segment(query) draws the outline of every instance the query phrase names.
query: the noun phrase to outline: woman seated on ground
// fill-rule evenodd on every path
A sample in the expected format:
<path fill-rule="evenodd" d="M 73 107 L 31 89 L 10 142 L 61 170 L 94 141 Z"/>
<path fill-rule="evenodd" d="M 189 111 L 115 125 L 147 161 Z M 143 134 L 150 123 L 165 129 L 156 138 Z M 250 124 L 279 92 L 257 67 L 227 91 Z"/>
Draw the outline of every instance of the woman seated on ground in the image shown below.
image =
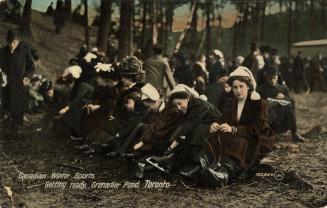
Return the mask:
<path fill-rule="evenodd" d="M 77 74 L 73 75 L 74 79 L 74 85 L 71 92 L 71 98 L 68 104 L 64 107 L 59 110 L 59 115 L 62 129 L 57 129 L 64 132 L 68 130 L 71 136 L 75 137 L 79 137 L 81 134 L 81 129 L 82 113 L 85 109 L 84 110 L 84 106 L 91 103 L 93 97 L 95 77 L 90 77 L 89 80 L 79 82 L 79 79 L 81 79 L 82 71 L 79 66 L 71 66 L 66 69 L 64 73 L 64 78 L 66 73 Z M 75 85 L 76 87 L 74 90 Z"/>
<path fill-rule="evenodd" d="M 216 175 L 217 185 L 225 184 L 232 178 L 241 178 L 248 177 L 260 162 L 268 153 L 272 151 L 274 139 L 272 130 L 268 123 L 268 104 L 265 100 L 261 99 L 259 94 L 255 91 L 256 83 L 251 72 L 248 68 L 240 66 L 235 71 L 231 73 L 228 82 L 231 87 L 234 96 L 228 99 L 225 106 L 221 120 L 217 122 L 212 123 L 210 129 L 210 135 L 208 139 L 208 145 L 202 161 L 208 161 L 202 163 L 202 170 L 208 168 L 207 164 L 211 164 L 210 166 L 215 168 L 211 173 Z M 184 176 L 189 177 L 196 172 L 196 168 L 191 171 L 184 173 Z"/>
<path fill-rule="evenodd" d="M 183 117 L 181 125 L 180 125 L 172 136 L 173 140 L 169 147 L 163 155 L 162 157 L 154 157 L 154 160 L 158 162 L 163 162 L 163 166 L 170 172 L 177 172 L 184 168 L 193 167 L 199 160 L 198 156 L 203 150 L 206 145 L 206 139 L 209 132 L 208 130 L 211 123 L 219 119 L 221 115 L 219 111 L 211 104 L 205 101 L 199 97 L 197 92 L 184 85 L 178 85 L 172 92 L 169 98 L 173 105 L 177 107 L 179 111 L 183 113 Z"/>

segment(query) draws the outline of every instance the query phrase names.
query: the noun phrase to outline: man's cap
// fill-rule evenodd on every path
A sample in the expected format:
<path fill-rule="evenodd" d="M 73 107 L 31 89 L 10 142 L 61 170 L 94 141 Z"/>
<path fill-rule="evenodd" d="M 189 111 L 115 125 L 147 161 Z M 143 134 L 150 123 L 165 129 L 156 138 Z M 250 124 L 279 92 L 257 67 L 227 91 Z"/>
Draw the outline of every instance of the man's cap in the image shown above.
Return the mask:
<path fill-rule="evenodd" d="M 17 32 L 11 29 L 10 28 L 7 32 L 7 34 L 6 38 L 7 42 L 11 42 L 16 39 L 18 38 L 18 36 Z"/>
<path fill-rule="evenodd" d="M 278 69 L 274 66 L 271 66 L 267 67 L 267 68 L 264 72 L 265 75 L 268 76 L 275 76 L 279 74 L 279 73 Z"/>

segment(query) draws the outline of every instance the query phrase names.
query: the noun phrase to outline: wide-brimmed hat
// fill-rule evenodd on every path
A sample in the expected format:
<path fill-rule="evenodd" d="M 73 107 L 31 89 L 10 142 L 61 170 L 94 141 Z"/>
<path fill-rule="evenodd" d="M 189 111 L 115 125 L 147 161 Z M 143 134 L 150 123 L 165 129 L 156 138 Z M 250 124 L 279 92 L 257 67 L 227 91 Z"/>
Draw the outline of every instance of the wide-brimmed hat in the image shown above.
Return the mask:
<path fill-rule="evenodd" d="M 138 57 L 132 56 L 131 57 L 127 57 L 123 59 L 120 63 L 119 70 L 119 74 L 122 75 L 134 75 L 145 74 L 145 70 L 144 72 L 143 67 L 142 61 L 137 58 Z"/>

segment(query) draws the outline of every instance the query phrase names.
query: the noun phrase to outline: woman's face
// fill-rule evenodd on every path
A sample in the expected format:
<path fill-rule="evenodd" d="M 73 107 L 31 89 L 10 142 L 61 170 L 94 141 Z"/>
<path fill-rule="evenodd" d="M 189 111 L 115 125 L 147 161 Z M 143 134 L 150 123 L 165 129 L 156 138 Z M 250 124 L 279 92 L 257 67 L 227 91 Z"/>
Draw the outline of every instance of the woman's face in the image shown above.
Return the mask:
<path fill-rule="evenodd" d="M 173 104 L 177 107 L 179 111 L 181 111 L 185 114 L 187 110 L 188 104 L 189 99 L 188 98 L 186 99 L 175 99 L 173 100 Z"/>
<path fill-rule="evenodd" d="M 123 76 L 121 79 L 122 84 L 124 87 L 128 87 L 132 84 L 133 84 L 132 80 L 128 78 Z"/>
<path fill-rule="evenodd" d="M 238 99 L 243 99 L 247 97 L 249 89 L 248 85 L 244 82 L 238 81 L 240 80 L 235 80 L 233 83 L 232 89 L 235 97 Z"/>
<path fill-rule="evenodd" d="M 97 86 L 102 86 L 102 87 L 106 86 L 106 84 L 105 80 L 101 77 L 98 76 L 96 79 L 96 82 Z"/>

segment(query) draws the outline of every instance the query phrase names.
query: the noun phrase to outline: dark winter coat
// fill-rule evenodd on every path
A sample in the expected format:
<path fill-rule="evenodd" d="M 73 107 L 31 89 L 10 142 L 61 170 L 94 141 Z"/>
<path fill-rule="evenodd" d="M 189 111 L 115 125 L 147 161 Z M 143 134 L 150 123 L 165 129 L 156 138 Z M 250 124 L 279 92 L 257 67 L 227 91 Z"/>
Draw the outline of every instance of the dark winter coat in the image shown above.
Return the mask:
<path fill-rule="evenodd" d="M 34 72 L 35 68 L 34 60 L 32 55 L 31 50 L 27 45 L 20 41 L 18 45 L 12 55 L 8 46 L 6 46 L 0 49 L 0 67 L 3 71 L 8 77 L 8 84 L 4 90 L 4 96 L 6 96 L 6 108 L 11 111 L 21 112 L 27 110 L 29 101 L 28 88 L 23 85 L 23 78 L 26 77 L 31 78 Z"/>
<path fill-rule="evenodd" d="M 294 79 L 301 80 L 303 78 L 304 72 L 304 67 L 303 58 L 302 60 L 301 56 L 296 56 L 294 60 L 293 69 Z"/>
<path fill-rule="evenodd" d="M 274 132 L 279 133 L 283 133 L 287 131 L 288 130 L 294 131 L 294 133 L 297 129 L 296 120 L 295 108 L 295 104 L 294 100 L 290 97 L 288 88 L 284 85 L 280 85 L 278 84 L 275 86 L 271 86 L 267 84 L 258 88 L 257 89 L 258 93 L 260 94 L 263 99 L 272 98 L 276 98 L 279 92 L 280 93 L 284 94 L 285 96 L 284 100 L 292 102 L 288 105 L 281 105 L 275 102 L 270 102 L 269 105 L 270 106 L 269 113 L 269 117 L 270 115 L 269 121 Z"/>
<path fill-rule="evenodd" d="M 214 105 L 216 106 L 216 108 L 220 110 L 219 107 L 220 99 L 221 95 L 224 91 L 223 87 L 219 84 L 215 82 L 208 85 L 207 85 L 206 89 L 205 94 L 207 97 L 209 102 Z"/>
<path fill-rule="evenodd" d="M 221 114 L 213 105 L 207 102 L 197 98 L 191 98 L 188 103 L 187 111 L 184 117 L 183 122 L 176 133 L 175 136 L 176 141 L 180 143 L 190 143 L 193 145 L 198 145 L 202 146 L 207 137 L 209 132 L 209 128 L 210 124 L 220 118 Z"/>
<path fill-rule="evenodd" d="M 229 157 L 237 161 L 239 166 L 245 169 L 251 167 L 254 163 L 259 161 L 272 150 L 274 142 L 273 133 L 268 123 L 268 106 L 267 102 L 261 99 L 255 102 L 247 97 L 240 120 L 237 122 L 237 106 L 238 102 L 236 98 L 230 98 L 227 102 L 220 124 L 226 123 L 237 128 L 237 132 L 236 134 L 216 132 L 210 135 L 208 141 L 210 145 L 208 145 L 208 151 L 213 153 L 214 157 L 218 160 L 224 157 Z"/>
<path fill-rule="evenodd" d="M 257 58 L 255 54 L 252 53 L 250 54 L 246 57 L 245 58 L 243 64 L 242 62 L 242 66 L 244 66 L 248 68 L 252 73 L 255 79 L 257 80 L 257 75 L 259 68 L 259 63 Z"/>

